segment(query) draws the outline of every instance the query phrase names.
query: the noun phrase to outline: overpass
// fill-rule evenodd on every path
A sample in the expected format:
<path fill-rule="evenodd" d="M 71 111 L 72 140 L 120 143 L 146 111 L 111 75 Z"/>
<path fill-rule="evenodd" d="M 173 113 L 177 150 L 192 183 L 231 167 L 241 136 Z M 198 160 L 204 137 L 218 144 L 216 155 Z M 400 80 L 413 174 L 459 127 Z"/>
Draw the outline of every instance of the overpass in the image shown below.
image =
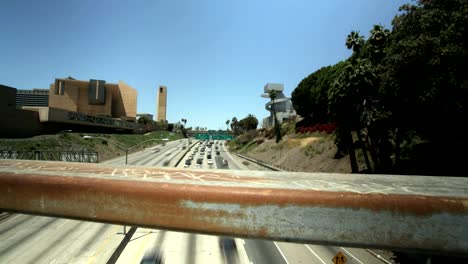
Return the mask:
<path fill-rule="evenodd" d="M 290 172 L 206 170 L 194 170 L 186 169 L 38 161 L 1 160 L 0 167 L 0 209 L 6 211 L 154 228 L 192 232 L 328 245 L 336 245 L 460 255 L 468 255 L 468 178 L 452 177 L 310 173 Z"/>

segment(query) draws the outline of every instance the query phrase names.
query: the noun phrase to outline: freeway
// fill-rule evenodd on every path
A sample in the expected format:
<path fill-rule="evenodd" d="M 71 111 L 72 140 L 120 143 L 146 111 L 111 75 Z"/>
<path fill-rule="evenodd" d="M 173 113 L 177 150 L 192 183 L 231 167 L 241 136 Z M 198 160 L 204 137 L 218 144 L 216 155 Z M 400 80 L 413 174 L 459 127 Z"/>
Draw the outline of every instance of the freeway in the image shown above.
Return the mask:
<path fill-rule="evenodd" d="M 331 259 L 339 251 L 346 255 L 349 263 L 382 263 L 366 250 L 290 243 L 225 237 L 140 228 L 136 229 L 122 252 L 117 251 L 124 237 L 122 226 L 47 217 L 16 214 L 0 223 L 0 263 L 106 263 L 116 251 L 120 254 L 117 263 L 157 263 L 161 260 L 165 263 L 331 263 Z M 203 170 L 218 169 L 230 169 L 243 170 L 248 169 L 239 158 L 230 154 L 222 141 L 212 146 L 212 164 L 208 162 L 208 146 L 194 140 L 189 147 L 188 140 L 179 140 L 160 145 L 129 155 L 128 161 L 129 165 L 156 166 L 175 166 L 177 161 L 181 160 L 177 167 L 184 167 L 187 159 L 193 154 L 193 159 L 188 168 L 199 168 Z M 104 162 L 110 164 L 124 164 L 125 156 Z M 202 159 L 200 166 L 195 165 L 198 158 Z M 206 151 L 201 154 L 202 146 Z"/>
<path fill-rule="evenodd" d="M 347 258 L 347 263 L 384 263 L 366 250 L 362 249 L 312 245 L 261 240 L 257 239 L 246 239 L 187 233 L 171 231 L 138 228 L 116 263 L 238 263 L 263 263 L 267 264 L 286 263 L 316 263 L 321 264 L 332 263 L 332 259 L 338 252 L 342 252 Z M 217 169 L 227 169 L 244 170 L 248 169 L 239 158 L 230 154 L 223 141 L 219 141 L 210 147 L 205 142 L 194 142 L 177 167 L 199 168 L 204 170 Z M 186 165 L 186 160 L 191 160 L 190 165 Z M 207 157 L 211 154 L 211 163 Z M 197 160 L 201 160 L 201 164 L 197 164 Z M 143 156 L 138 159 L 146 160 Z M 227 165 L 222 161 L 227 160 Z"/>
<path fill-rule="evenodd" d="M 123 226 L 58 218 L 18 214 L 14 214 L 2 219 L 0 225 L 0 263 L 107 263 L 121 243 L 124 237 Z M 185 144 L 181 139 L 176 141 L 168 142 L 164 146 L 160 145 L 129 155 L 129 164 L 138 164 L 148 166 L 164 166 L 164 161 L 177 158 Z M 118 164 L 125 164 L 125 157 L 119 157 L 105 163 Z M 155 149 L 160 150 L 155 153 Z"/>

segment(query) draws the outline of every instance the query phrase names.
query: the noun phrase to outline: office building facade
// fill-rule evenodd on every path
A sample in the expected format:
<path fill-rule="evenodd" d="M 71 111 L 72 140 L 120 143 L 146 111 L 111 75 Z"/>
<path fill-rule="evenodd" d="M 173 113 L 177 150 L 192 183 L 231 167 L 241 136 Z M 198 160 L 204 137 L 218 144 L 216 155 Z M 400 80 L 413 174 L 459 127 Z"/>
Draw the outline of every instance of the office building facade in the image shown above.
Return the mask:
<path fill-rule="evenodd" d="M 34 89 L 30 90 L 16 90 L 16 105 L 17 107 L 28 106 L 48 107 L 49 95 L 49 89 Z"/>

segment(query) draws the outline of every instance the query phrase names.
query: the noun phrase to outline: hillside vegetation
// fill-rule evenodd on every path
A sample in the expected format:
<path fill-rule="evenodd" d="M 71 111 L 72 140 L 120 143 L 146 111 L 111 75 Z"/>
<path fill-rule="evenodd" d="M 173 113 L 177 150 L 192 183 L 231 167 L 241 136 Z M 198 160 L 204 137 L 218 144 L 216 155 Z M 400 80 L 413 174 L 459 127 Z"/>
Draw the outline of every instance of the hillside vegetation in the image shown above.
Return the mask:
<path fill-rule="evenodd" d="M 165 131 L 155 131 L 143 135 L 139 134 L 104 134 L 64 133 L 56 135 L 43 135 L 22 139 L 0 139 L 0 151 L 10 150 L 27 151 L 42 150 L 40 151 L 54 150 L 67 151 L 65 150 L 76 151 L 97 151 L 99 156 L 99 161 L 110 159 L 123 155 L 125 155 L 125 151 L 116 146 L 116 143 L 124 148 L 128 148 L 144 142 L 146 142 L 133 149 L 129 153 L 138 151 L 146 147 L 163 143 L 159 140 L 166 137 L 170 140 L 174 140 L 182 138 L 181 134 L 172 133 Z M 100 138 L 94 138 L 88 139 L 82 138 L 86 135 Z"/>
<path fill-rule="evenodd" d="M 317 140 L 298 144 L 309 149 L 306 159 L 313 153 L 326 153 L 320 146 L 334 139 L 337 148 L 334 158 L 348 157 L 352 173 L 363 172 L 360 157 L 364 158 L 365 172 L 381 174 L 416 174 L 462 176 L 467 175 L 468 167 L 463 165 L 467 159 L 468 139 L 468 127 L 464 124 L 468 117 L 468 30 L 468 0 L 442 0 L 424 1 L 420 0 L 400 7 L 393 20 L 391 30 L 377 24 L 370 28 L 368 38 L 353 30 L 348 36 L 343 36 L 343 47 L 353 51 L 350 57 L 333 65 L 322 67 L 304 78 L 293 91 L 291 100 L 297 113 L 304 119 L 296 124 L 298 132 L 305 133 L 307 137 L 317 137 L 313 132 L 334 133 L 334 137 L 321 137 Z M 252 136 L 248 132 L 234 143 L 233 148 L 254 154 L 254 147 L 249 140 Z M 293 133 L 286 133 L 290 139 L 265 152 L 272 152 L 271 157 L 277 158 L 277 150 L 298 136 Z M 280 142 L 283 128 L 274 127 L 276 142 Z M 259 137 L 255 144 L 263 144 Z M 274 94 L 269 97 L 274 102 Z"/>

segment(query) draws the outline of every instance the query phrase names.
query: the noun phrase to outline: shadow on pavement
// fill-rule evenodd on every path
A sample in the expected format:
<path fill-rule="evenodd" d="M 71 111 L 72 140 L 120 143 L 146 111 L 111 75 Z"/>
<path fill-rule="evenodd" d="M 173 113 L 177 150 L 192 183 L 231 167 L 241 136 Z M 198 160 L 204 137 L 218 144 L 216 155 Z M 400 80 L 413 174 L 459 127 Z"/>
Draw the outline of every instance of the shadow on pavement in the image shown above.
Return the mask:
<path fill-rule="evenodd" d="M 145 253 L 140 262 L 140 264 L 159 264 L 164 263 L 163 258 L 163 248 L 164 240 L 166 233 L 166 231 L 160 231 L 160 235 L 158 236 L 157 237 L 153 247 L 147 249 Z"/>
<path fill-rule="evenodd" d="M 219 246 L 224 258 L 224 263 L 233 264 L 241 263 L 239 261 L 238 251 L 234 238 L 223 237 L 219 237 Z"/>

